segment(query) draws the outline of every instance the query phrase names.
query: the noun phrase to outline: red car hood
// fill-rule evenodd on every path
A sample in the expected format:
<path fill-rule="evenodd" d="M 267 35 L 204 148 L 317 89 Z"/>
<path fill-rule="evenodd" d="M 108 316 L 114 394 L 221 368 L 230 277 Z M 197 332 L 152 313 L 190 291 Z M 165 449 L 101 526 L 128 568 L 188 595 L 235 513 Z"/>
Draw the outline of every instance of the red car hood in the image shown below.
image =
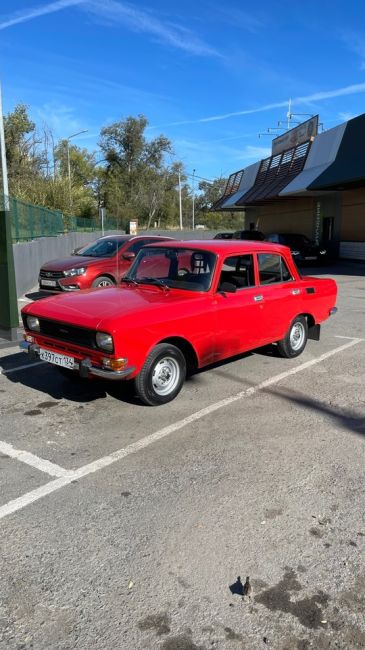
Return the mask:
<path fill-rule="evenodd" d="M 99 289 L 91 289 L 75 293 L 55 295 L 32 303 L 23 308 L 22 313 L 32 314 L 40 318 L 49 319 L 93 329 L 104 329 L 109 332 L 124 318 L 130 316 L 134 318 L 137 313 L 155 310 L 172 303 L 191 301 L 194 297 L 201 298 L 201 294 L 188 291 L 171 290 L 166 292 L 157 287 L 126 287 L 120 288 L 114 287 Z"/>
<path fill-rule="evenodd" d="M 42 264 L 41 269 L 47 271 L 62 271 L 67 270 L 73 268 L 79 268 L 97 262 L 102 261 L 109 258 L 98 257 L 98 258 L 86 256 L 79 256 L 75 255 L 69 257 L 52 260 Z"/>

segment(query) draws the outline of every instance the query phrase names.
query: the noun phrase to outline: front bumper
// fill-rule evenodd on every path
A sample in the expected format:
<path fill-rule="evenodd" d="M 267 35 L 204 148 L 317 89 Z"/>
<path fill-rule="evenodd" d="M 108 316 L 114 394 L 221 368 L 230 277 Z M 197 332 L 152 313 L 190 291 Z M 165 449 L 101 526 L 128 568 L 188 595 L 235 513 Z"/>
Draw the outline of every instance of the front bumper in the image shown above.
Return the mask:
<path fill-rule="evenodd" d="M 73 370 L 70 372 L 78 372 L 81 378 L 87 378 L 90 376 L 111 380 L 122 380 L 128 378 L 128 376 L 132 374 L 135 369 L 134 367 L 128 367 L 119 371 L 115 371 L 93 366 L 91 361 L 88 357 L 79 361 L 75 361 Z M 31 358 L 35 359 L 39 357 L 40 351 L 40 347 L 36 344 L 24 341 L 19 344 L 21 350 L 28 353 Z"/>

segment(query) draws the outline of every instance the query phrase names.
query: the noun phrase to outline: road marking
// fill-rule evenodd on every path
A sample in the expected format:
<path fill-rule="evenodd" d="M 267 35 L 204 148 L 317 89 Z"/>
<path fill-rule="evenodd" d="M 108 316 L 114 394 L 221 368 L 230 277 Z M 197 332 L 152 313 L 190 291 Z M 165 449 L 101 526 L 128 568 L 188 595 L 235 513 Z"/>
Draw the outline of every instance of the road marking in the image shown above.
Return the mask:
<path fill-rule="evenodd" d="M 244 390 L 230 397 L 223 399 L 184 418 L 145 437 L 140 440 L 69 473 L 69 476 L 63 476 L 40 487 L 0 507 L 0 519 L 25 507 L 49 494 L 62 488 L 74 481 L 104 468 L 136 452 L 194 422 L 245 397 L 251 396 L 265 388 L 315 365 L 361 342 L 362 339 L 353 338 L 352 340 L 311 360 L 265 380 L 259 384 Z"/>
<path fill-rule="evenodd" d="M 355 340 L 355 337 L 346 336 L 342 335 L 334 335 L 335 339 L 336 338 L 344 339 Z M 365 339 L 361 338 L 356 338 L 357 341 L 364 341 Z"/>
<path fill-rule="evenodd" d="M 43 364 L 43 365 L 47 362 L 39 361 L 34 363 L 22 365 L 18 367 L 9 369 L 10 370 L 4 370 L 0 365 L 0 374 L 7 375 L 11 373 L 19 371 L 24 369 L 29 368 Z"/>
<path fill-rule="evenodd" d="M 36 469 L 55 477 L 63 477 L 70 476 L 71 472 L 64 468 L 47 460 L 41 458 L 29 452 L 23 450 L 19 450 L 15 448 L 10 444 L 0 440 L 0 453 L 2 453 L 9 457 L 17 460 L 31 466 Z"/>

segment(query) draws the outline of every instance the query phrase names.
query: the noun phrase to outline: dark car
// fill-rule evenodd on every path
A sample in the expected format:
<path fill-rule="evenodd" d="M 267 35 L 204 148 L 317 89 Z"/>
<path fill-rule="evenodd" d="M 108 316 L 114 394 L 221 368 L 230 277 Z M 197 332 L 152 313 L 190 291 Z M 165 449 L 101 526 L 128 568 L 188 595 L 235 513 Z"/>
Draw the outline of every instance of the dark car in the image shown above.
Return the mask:
<path fill-rule="evenodd" d="M 235 231 L 233 234 L 233 239 L 248 240 L 260 241 L 264 241 L 265 239 L 265 235 L 261 232 L 257 230 L 238 230 L 240 231 Z"/>
<path fill-rule="evenodd" d="M 40 269 L 39 280 L 39 287 L 41 291 L 73 291 L 95 287 L 102 287 L 115 285 L 128 270 L 140 249 L 145 245 L 171 239 L 167 237 L 143 235 L 136 236 L 128 235 L 116 235 L 103 237 L 81 248 L 75 249 L 70 257 L 61 258 L 44 263 Z"/>
<path fill-rule="evenodd" d="M 303 234 L 281 233 L 272 233 L 266 236 L 266 241 L 274 243 L 278 243 L 289 247 L 295 261 L 300 264 L 302 263 L 313 262 L 317 263 L 326 260 L 327 250 L 323 247 L 318 246 L 304 235 Z"/>
<path fill-rule="evenodd" d="M 228 239 L 233 239 L 233 232 L 218 232 L 214 237 L 214 239 L 225 239 L 230 240 Z"/>

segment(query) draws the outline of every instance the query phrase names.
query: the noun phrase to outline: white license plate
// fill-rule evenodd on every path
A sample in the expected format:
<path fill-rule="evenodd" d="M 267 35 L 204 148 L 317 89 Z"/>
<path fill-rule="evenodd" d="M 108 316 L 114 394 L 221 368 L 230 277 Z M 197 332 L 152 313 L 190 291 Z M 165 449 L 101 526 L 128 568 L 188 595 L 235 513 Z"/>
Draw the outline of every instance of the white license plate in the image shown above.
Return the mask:
<path fill-rule="evenodd" d="M 57 283 L 56 282 L 55 280 L 41 280 L 41 285 L 44 286 L 55 287 Z"/>
<path fill-rule="evenodd" d="M 41 360 L 69 369 L 74 369 L 74 358 L 47 350 L 41 348 L 39 355 Z"/>
<path fill-rule="evenodd" d="M 310 261 L 308 260 L 315 260 L 318 258 L 315 256 L 307 256 L 303 259 Z"/>

